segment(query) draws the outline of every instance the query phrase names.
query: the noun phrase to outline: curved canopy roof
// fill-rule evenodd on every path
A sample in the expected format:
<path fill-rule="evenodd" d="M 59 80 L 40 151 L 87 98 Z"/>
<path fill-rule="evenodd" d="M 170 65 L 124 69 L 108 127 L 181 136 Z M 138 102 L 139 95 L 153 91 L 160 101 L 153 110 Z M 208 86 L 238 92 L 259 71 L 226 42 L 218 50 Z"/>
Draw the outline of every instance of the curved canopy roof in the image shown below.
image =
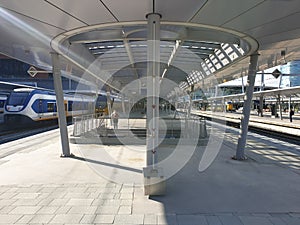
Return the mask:
<path fill-rule="evenodd" d="M 42 1 L 30 0 L 25 1 L 11 0 L 3 0 L 0 4 L 0 52 L 46 70 L 51 70 L 52 66 L 50 52 L 55 50 L 64 56 L 61 62 L 64 75 L 76 79 L 82 79 L 89 80 L 91 85 L 100 86 L 104 83 L 119 91 L 133 79 L 140 79 L 146 75 L 147 57 L 147 22 L 146 15 L 154 11 L 161 15 L 160 50 L 160 76 L 171 80 L 183 87 L 194 84 L 201 86 L 212 84 L 224 79 L 228 80 L 241 75 L 248 67 L 248 56 L 259 48 L 260 57 L 259 65 L 262 69 L 299 58 L 300 32 L 298 22 L 300 18 L 300 0 L 254 0 L 250 1 L 232 0 L 202 0 L 198 1 L 188 0 L 172 0 L 156 1 L 154 6 L 152 1 L 128 0 L 124 1 L 112 0 L 90 0 L 86 1 L 76 0 L 46 0 Z"/>

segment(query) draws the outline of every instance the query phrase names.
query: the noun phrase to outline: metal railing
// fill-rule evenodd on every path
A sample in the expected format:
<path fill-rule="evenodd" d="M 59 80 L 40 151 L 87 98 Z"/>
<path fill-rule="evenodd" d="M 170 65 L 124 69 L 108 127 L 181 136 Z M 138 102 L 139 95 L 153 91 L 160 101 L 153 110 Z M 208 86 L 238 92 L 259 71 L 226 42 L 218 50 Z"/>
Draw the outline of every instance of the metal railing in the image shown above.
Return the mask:
<path fill-rule="evenodd" d="M 203 138 L 207 137 L 206 122 L 205 117 L 193 116 L 187 117 L 184 113 L 180 113 L 174 118 L 160 118 L 161 121 L 160 124 L 165 124 L 165 127 L 159 127 L 160 131 L 165 130 L 164 134 L 165 132 L 169 137 L 179 138 L 179 136 L 186 138 Z M 113 129 L 112 119 L 108 116 L 101 116 L 93 114 L 87 115 L 73 117 L 73 125 L 74 123 L 73 136 L 78 137 L 83 136 L 92 131 L 94 131 L 99 134 L 103 136 L 107 136 L 107 130 Z M 118 132 L 123 131 L 124 136 L 127 130 L 128 135 L 133 135 L 129 131 L 133 129 L 146 129 L 146 119 L 144 118 L 136 119 L 138 118 L 119 118 L 118 128 Z"/>
<path fill-rule="evenodd" d="M 93 130 L 95 130 L 101 126 L 103 125 L 104 119 L 104 118 L 97 114 L 89 114 L 87 115 L 77 116 L 73 117 L 73 125 L 74 123 L 73 136 L 75 137 L 79 137 Z"/>

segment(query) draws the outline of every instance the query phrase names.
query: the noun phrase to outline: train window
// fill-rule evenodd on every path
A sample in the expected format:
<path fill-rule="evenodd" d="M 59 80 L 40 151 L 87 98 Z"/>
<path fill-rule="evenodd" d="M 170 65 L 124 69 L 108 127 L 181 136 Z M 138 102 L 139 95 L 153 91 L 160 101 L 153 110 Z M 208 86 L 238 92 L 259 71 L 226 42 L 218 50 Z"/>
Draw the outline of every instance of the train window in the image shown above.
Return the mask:
<path fill-rule="evenodd" d="M 71 112 L 72 111 L 73 101 L 68 101 L 68 111 Z"/>
<path fill-rule="evenodd" d="M 25 102 L 30 93 L 31 92 L 12 92 L 9 98 L 8 99 L 8 103 L 6 104 L 11 105 L 15 105 L 13 106 L 20 105 L 24 105 Z"/>
<path fill-rule="evenodd" d="M 0 101 L 0 108 L 3 108 L 4 106 L 5 101 Z"/>
<path fill-rule="evenodd" d="M 56 104 L 54 102 L 50 103 L 52 102 L 48 103 L 47 104 L 47 111 L 50 112 L 56 112 Z"/>

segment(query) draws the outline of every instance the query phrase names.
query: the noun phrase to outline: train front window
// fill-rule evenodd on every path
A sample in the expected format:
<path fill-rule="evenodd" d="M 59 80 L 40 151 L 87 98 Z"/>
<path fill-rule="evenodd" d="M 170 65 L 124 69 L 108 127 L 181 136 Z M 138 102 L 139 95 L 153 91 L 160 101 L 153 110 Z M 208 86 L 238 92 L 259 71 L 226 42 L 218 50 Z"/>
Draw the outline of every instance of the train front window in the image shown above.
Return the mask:
<path fill-rule="evenodd" d="M 24 105 L 25 102 L 30 93 L 31 92 L 12 92 L 9 98 L 8 97 L 8 101 L 7 105 L 13 105 L 15 106 L 20 105 Z"/>

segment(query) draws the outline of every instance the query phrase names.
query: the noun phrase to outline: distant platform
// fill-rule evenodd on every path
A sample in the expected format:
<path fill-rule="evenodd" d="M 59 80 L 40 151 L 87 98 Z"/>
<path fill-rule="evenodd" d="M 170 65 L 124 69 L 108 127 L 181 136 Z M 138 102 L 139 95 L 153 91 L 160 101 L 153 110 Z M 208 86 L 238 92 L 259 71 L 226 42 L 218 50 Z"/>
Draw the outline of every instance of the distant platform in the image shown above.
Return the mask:
<path fill-rule="evenodd" d="M 249 127 L 261 128 L 265 130 L 274 131 L 286 134 L 290 134 L 300 136 L 300 114 L 296 112 L 293 117 L 293 121 L 291 123 L 287 113 L 283 113 L 283 120 L 280 120 L 280 118 L 272 118 L 269 112 L 265 112 L 263 117 L 258 116 L 256 112 L 252 111 L 250 116 L 249 123 Z M 203 116 L 209 118 L 226 122 L 226 121 L 236 123 L 240 123 L 242 114 L 241 112 L 216 112 L 208 111 L 192 110 L 192 114 L 197 115 Z"/>

